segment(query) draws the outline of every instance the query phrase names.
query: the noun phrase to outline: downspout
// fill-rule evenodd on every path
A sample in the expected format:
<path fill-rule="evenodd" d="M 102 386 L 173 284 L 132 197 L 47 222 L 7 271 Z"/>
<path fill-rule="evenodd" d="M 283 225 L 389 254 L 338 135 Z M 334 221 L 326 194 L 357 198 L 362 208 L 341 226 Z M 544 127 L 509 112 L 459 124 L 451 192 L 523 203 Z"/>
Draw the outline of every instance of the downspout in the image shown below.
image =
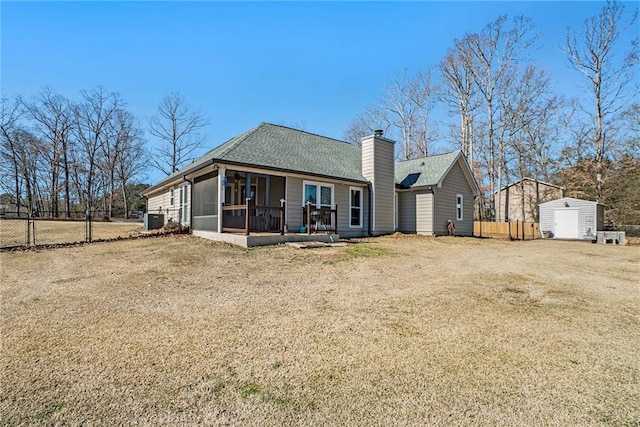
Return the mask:
<path fill-rule="evenodd" d="M 436 204 L 436 196 L 435 191 L 433 187 L 429 187 L 430 192 L 431 190 L 432 198 L 432 236 L 436 236 L 436 230 L 435 226 L 436 222 L 436 211 L 437 213 Z"/>
<path fill-rule="evenodd" d="M 372 210 L 373 206 L 372 193 L 372 186 L 370 182 L 367 183 L 368 189 L 368 222 L 368 236 L 371 237 L 372 235 Z"/>
<path fill-rule="evenodd" d="M 186 175 L 183 175 L 182 179 L 188 183 L 189 183 L 190 192 L 188 205 L 189 207 L 189 234 L 191 234 L 193 230 L 193 211 L 192 206 L 193 196 L 194 186 L 193 181 L 190 180 L 186 178 Z"/>

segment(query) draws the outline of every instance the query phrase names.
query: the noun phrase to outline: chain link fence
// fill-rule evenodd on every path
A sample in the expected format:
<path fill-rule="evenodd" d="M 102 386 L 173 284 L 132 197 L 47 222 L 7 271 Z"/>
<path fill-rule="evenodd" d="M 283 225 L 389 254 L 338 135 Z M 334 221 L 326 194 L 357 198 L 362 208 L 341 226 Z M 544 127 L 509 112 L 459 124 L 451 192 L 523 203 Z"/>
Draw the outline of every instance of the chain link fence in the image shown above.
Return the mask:
<path fill-rule="evenodd" d="M 115 219 L 105 220 L 101 212 L 93 212 L 88 214 L 84 212 L 77 212 L 63 213 L 55 216 L 48 213 L 40 212 L 36 215 L 30 215 L 24 212 L 2 212 L 0 216 L 0 249 L 46 245 L 69 244 L 128 237 L 132 231 L 141 230 L 143 226 L 141 219 L 133 220 Z"/>

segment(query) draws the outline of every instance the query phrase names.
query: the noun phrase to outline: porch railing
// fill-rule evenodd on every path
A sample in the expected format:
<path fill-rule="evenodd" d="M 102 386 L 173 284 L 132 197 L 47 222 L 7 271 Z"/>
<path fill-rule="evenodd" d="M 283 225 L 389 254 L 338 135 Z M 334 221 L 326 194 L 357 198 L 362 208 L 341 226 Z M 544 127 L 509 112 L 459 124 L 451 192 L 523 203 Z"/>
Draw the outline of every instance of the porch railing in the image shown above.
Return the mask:
<path fill-rule="evenodd" d="M 281 200 L 281 205 L 277 207 L 250 205 L 250 199 L 247 199 L 244 205 L 223 206 L 222 231 L 225 232 L 243 232 L 246 236 L 251 232 L 279 232 L 282 236 L 284 233 L 284 220 L 285 202 Z"/>
<path fill-rule="evenodd" d="M 337 212 L 338 206 L 334 204 L 334 208 L 318 208 L 314 207 L 308 202 L 304 209 L 305 211 L 305 222 L 307 234 L 311 234 L 313 232 L 326 231 L 330 231 L 337 234 Z"/>

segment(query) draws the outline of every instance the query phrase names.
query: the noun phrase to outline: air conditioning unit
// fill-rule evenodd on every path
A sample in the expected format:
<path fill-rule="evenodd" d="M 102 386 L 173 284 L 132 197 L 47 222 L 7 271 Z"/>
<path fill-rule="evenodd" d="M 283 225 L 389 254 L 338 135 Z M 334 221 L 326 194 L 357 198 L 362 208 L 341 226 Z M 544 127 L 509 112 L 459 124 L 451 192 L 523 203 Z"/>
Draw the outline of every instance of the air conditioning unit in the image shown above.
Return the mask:
<path fill-rule="evenodd" d="M 164 225 L 164 214 L 144 213 L 144 229 L 148 231 L 148 230 L 161 229 Z"/>

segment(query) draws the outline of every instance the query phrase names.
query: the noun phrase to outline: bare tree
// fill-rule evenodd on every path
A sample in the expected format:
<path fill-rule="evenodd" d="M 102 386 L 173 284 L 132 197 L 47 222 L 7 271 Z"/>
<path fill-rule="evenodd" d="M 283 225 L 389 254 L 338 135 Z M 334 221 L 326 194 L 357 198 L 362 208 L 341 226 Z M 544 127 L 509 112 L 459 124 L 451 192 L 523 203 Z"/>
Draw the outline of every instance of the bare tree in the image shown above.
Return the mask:
<path fill-rule="evenodd" d="M 571 66 L 585 76 L 589 83 L 588 91 L 592 101 L 591 107 L 587 108 L 595 126 L 592 138 L 595 151 L 594 158 L 596 197 L 597 202 L 603 202 L 603 172 L 608 140 L 615 127 L 620 112 L 628 105 L 638 92 L 638 82 L 632 71 L 638 62 L 639 51 L 638 38 L 631 44 L 629 53 L 622 61 L 616 62 L 615 56 L 620 38 L 627 29 L 635 25 L 639 11 L 634 11 L 631 17 L 625 23 L 624 16 L 625 5 L 617 1 L 609 1 L 602 9 L 599 15 L 585 20 L 582 31 L 578 32 L 567 29 L 564 50 Z"/>
<path fill-rule="evenodd" d="M 16 209 L 20 213 L 21 203 L 21 188 L 22 181 L 21 166 L 21 162 L 19 158 L 19 144 L 18 137 L 16 132 L 19 127 L 18 122 L 22 113 L 20 109 L 21 103 L 17 100 L 13 102 L 3 98 L 0 104 L 0 133 L 2 149 L 0 153 L 4 159 L 3 166 L 8 165 L 7 169 L 10 169 L 10 174 L 3 174 L 3 178 L 11 177 L 12 183 L 11 185 L 15 195 Z"/>
<path fill-rule="evenodd" d="M 362 138 L 373 134 L 375 130 L 380 129 L 386 132 L 389 128 L 390 124 L 386 118 L 384 118 L 382 113 L 378 107 L 374 106 L 366 109 L 364 113 L 358 115 L 352 119 L 343 135 L 344 140 L 359 147 L 361 146 Z"/>
<path fill-rule="evenodd" d="M 407 69 L 394 77 L 390 84 L 384 86 L 384 94 L 379 103 L 366 109 L 364 113 L 355 117 L 346 130 L 344 136 L 349 142 L 359 145 L 362 137 L 371 134 L 373 130 L 380 129 L 389 133 L 389 136 L 396 139 L 400 147 L 399 158 L 404 159 L 427 156 L 430 152 L 430 145 L 437 137 L 437 128 L 433 125 L 430 115 L 434 105 L 437 88 L 431 81 L 431 75 L 429 71 L 412 75 Z"/>
<path fill-rule="evenodd" d="M 522 219 L 530 216 L 537 220 L 540 200 L 540 191 L 525 192 L 525 177 L 537 180 L 549 181 L 553 170 L 553 147 L 557 145 L 560 133 L 557 121 L 563 104 L 550 88 L 551 78 L 547 71 L 534 65 L 529 65 L 521 73 L 511 74 L 516 80 L 505 86 L 510 88 L 509 92 L 501 93 L 499 97 L 502 111 L 501 117 L 505 123 L 501 128 L 506 130 L 504 138 L 505 142 L 504 164 L 505 174 L 511 174 L 520 179 Z"/>
<path fill-rule="evenodd" d="M 390 85 L 385 86 L 385 95 L 380 105 L 380 110 L 388 123 L 399 132 L 399 141 L 402 151 L 401 158 L 406 160 L 416 157 L 423 157 L 429 154 L 429 143 L 436 138 L 436 134 L 429 120 L 430 113 L 434 105 L 433 100 L 436 91 L 431 83 L 430 72 L 413 74 L 412 76 L 406 68 L 402 73 L 397 74 Z"/>
<path fill-rule="evenodd" d="M 461 149 L 467 158 L 471 167 L 475 169 L 474 160 L 474 119 L 475 111 L 478 106 L 477 93 L 477 88 L 474 82 L 472 67 L 473 67 L 473 59 L 471 54 L 460 40 L 454 40 L 454 47 L 449 49 L 446 56 L 438 65 L 443 84 L 439 95 L 439 99 L 454 109 L 460 116 L 459 140 Z"/>
<path fill-rule="evenodd" d="M 144 142 L 142 138 L 142 131 L 131 114 L 121 109 L 116 116 L 115 122 L 116 126 L 116 143 L 118 154 L 115 160 L 114 169 L 114 174 L 120 188 L 123 200 L 123 205 L 125 217 L 129 218 L 129 196 L 127 193 L 127 186 L 134 177 L 139 174 L 142 168 L 144 157 Z"/>
<path fill-rule="evenodd" d="M 507 28 L 507 16 L 501 16 L 493 22 L 489 24 L 478 34 L 468 34 L 461 42 L 461 48 L 470 53 L 473 65 L 470 69 L 476 86 L 483 100 L 486 113 L 487 139 L 486 143 L 489 160 L 488 173 L 490 200 L 491 207 L 495 205 L 494 196 L 502 184 L 502 176 L 504 169 L 504 139 L 495 137 L 507 134 L 504 129 L 500 129 L 507 121 L 500 117 L 499 103 L 496 98 L 501 85 L 505 84 L 514 68 L 523 57 L 525 51 L 535 45 L 538 35 L 530 35 L 534 25 L 529 18 L 518 16 L 512 19 L 511 27 Z M 496 220 L 500 220 L 500 213 L 497 212 Z M 502 197 L 499 190 L 498 198 Z"/>
<path fill-rule="evenodd" d="M 187 104 L 183 96 L 178 93 L 170 93 L 161 100 L 158 109 L 158 114 L 153 116 L 149 121 L 150 134 L 158 139 L 158 144 L 152 151 L 151 162 L 152 166 L 168 175 L 176 171 L 190 160 L 192 156 L 202 145 L 205 137 L 198 132 L 208 124 L 208 120 L 200 113 Z"/>
<path fill-rule="evenodd" d="M 74 135 L 78 142 L 75 173 L 76 184 L 81 191 L 79 195 L 88 211 L 93 208 L 98 187 L 97 182 L 101 177 L 98 175 L 103 147 L 108 144 L 112 135 L 111 121 L 124 104 L 119 95 L 115 93 L 107 93 L 104 88 L 99 87 L 90 91 L 81 91 L 83 101 L 74 107 Z"/>
<path fill-rule="evenodd" d="M 70 209 L 69 167 L 68 156 L 71 142 L 70 135 L 73 124 L 73 114 L 70 103 L 67 99 L 46 87 L 30 102 L 22 101 L 28 116 L 36 123 L 35 129 L 47 147 L 48 159 L 50 207 L 52 216 L 57 217 L 59 212 L 59 194 L 62 188 L 64 199 L 66 215 L 70 215 Z"/>

